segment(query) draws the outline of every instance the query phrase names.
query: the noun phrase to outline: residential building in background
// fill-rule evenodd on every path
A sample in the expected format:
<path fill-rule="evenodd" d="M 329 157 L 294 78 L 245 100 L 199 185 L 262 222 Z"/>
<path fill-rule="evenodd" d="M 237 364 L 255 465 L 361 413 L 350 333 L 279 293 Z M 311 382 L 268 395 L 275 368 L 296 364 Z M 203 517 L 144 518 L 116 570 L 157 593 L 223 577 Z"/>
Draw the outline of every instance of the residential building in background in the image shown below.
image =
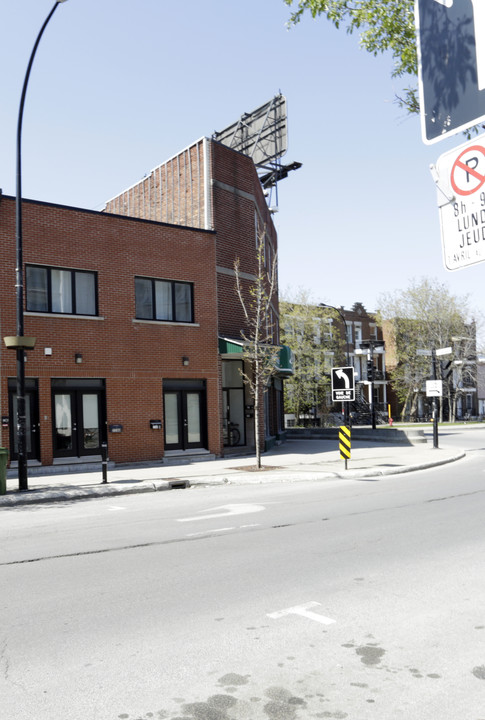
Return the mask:
<path fill-rule="evenodd" d="M 291 347 L 294 355 L 294 374 L 285 385 L 288 404 L 286 422 L 289 427 L 300 423 L 317 425 L 340 422 L 343 416 L 344 404 L 332 402 L 330 377 L 332 367 L 350 366 L 354 368 L 356 394 L 354 402 L 347 403 L 353 424 L 371 424 L 373 412 L 377 422 L 387 421 L 387 384 L 385 343 L 382 332 L 373 314 L 367 312 L 363 304 L 358 302 L 349 310 L 327 306 L 310 305 L 305 313 L 297 303 L 284 303 L 281 323 L 284 330 L 284 342 Z M 303 400 L 297 405 L 294 400 L 299 394 Z"/>

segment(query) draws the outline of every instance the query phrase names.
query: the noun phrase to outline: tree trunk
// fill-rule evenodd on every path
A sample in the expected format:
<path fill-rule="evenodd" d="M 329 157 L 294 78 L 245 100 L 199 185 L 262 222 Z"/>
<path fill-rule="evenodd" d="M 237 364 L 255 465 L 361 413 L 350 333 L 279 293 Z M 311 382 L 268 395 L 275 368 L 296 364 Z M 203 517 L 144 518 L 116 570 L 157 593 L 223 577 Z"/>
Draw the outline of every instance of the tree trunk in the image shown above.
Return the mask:
<path fill-rule="evenodd" d="M 255 380 L 254 414 L 255 416 L 255 444 L 256 464 L 258 469 L 261 468 L 261 460 L 260 437 L 260 385 L 259 362 L 257 358 L 254 364 Z"/>

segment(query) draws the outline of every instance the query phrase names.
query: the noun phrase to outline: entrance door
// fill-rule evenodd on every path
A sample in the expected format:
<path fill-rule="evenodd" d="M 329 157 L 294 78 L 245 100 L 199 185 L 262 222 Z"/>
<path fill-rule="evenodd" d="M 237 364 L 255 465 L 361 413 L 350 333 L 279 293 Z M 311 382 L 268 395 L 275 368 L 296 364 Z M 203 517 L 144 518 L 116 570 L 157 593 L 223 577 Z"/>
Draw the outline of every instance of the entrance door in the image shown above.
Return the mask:
<path fill-rule="evenodd" d="M 40 460 L 39 416 L 37 380 L 26 378 L 25 383 L 26 430 L 26 451 L 27 459 L 36 460 Z M 9 407 L 10 429 L 10 453 L 12 460 L 18 460 L 17 416 L 17 405 L 16 380 L 9 379 Z"/>
<path fill-rule="evenodd" d="M 53 452 L 55 457 L 79 457 L 101 453 L 101 442 L 102 392 L 95 390 L 66 388 L 53 390 Z"/>
<path fill-rule="evenodd" d="M 165 450 L 184 450 L 205 447 L 206 424 L 205 417 L 205 390 L 194 388 L 170 388 L 171 383 L 166 381 L 164 397 Z"/>

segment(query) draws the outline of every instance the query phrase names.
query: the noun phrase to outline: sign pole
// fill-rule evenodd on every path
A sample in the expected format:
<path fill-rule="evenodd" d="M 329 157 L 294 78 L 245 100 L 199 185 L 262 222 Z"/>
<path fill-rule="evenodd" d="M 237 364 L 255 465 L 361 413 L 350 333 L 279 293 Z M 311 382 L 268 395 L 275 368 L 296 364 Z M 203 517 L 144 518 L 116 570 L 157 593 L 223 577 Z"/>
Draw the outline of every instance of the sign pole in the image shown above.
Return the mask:
<path fill-rule="evenodd" d="M 347 470 L 347 463 L 350 458 L 351 454 L 351 432 L 350 428 L 344 425 L 339 427 L 339 446 L 340 456 L 345 462 L 345 470 Z"/>
<path fill-rule="evenodd" d="M 432 403 L 433 421 L 433 448 L 438 450 L 438 413 L 436 395 L 434 394 Z M 437 380 L 436 357 L 436 351 L 434 347 L 432 350 L 432 364 L 433 380 L 436 381 Z"/>

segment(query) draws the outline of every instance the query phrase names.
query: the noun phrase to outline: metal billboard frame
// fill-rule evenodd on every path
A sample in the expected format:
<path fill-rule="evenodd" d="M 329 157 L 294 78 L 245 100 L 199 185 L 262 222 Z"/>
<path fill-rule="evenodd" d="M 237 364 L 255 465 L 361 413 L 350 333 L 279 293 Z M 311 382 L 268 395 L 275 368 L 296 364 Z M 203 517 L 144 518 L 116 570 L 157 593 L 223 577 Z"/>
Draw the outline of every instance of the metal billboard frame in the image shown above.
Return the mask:
<path fill-rule="evenodd" d="M 213 134 L 212 139 L 248 156 L 252 159 L 256 167 L 262 169 L 273 169 L 275 164 L 287 151 L 288 140 L 286 99 L 282 94 L 278 94 L 269 101 L 251 112 L 243 114 L 237 122 L 220 131 Z"/>

